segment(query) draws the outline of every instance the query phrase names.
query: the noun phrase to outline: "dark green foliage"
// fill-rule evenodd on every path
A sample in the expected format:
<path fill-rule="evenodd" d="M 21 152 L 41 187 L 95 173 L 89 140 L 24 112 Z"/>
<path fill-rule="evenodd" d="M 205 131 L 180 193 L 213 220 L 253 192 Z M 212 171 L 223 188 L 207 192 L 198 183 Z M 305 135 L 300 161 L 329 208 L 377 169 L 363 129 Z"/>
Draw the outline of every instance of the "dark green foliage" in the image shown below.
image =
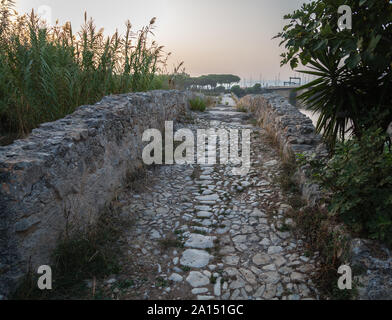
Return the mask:
<path fill-rule="evenodd" d="M 351 129 L 357 137 L 361 137 L 363 131 L 373 126 L 386 130 L 392 118 L 392 7 L 392 3 L 388 0 L 317 0 L 302 6 L 300 10 L 285 16 L 289 23 L 277 36 L 283 39 L 281 44 L 285 44 L 286 51 L 282 56 L 282 64 L 290 64 L 292 68 L 296 68 L 300 62 L 309 68 L 301 72 L 316 76 L 317 79 L 298 89 L 310 89 L 299 97 L 306 103 L 310 110 L 320 112 L 320 119 L 317 126 L 318 132 L 322 132 L 332 150 L 337 139 L 344 140 L 345 132 Z M 339 5 L 349 5 L 352 10 L 352 29 L 338 30 L 338 20 L 341 16 L 338 12 Z"/>
<path fill-rule="evenodd" d="M 382 241 L 391 246 L 392 242 L 392 154 L 385 142 L 386 137 L 380 129 L 369 129 L 363 133 L 361 140 L 355 138 L 344 143 L 337 143 L 335 154 L 330 160 L 310 160 L 314 178 L 319 182 L 324 189 L 333 193 L 330 198 L 330 211 L 340 217 L 354 231 Z"/>
<path fill-rule="evenodd" d="M 236 96 L 240 98 L 245 96 L 249 94 L 261 94 L 267 92 L 260 86 L 262 85 L 258 83 L 253 86 L 254 87 L 246 88 L 242 88 L 238 85 L 236 85 L 231 88 L 231 92 L 235 94 Z"/>

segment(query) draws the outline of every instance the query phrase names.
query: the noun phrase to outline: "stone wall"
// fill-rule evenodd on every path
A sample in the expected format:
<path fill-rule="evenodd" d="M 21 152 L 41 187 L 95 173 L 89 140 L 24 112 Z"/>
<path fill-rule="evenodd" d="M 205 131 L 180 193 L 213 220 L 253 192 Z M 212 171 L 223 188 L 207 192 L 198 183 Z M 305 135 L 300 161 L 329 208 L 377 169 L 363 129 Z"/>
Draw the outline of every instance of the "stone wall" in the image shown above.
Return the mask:
<path fill-rule="evenodd" d="M 248 95 L 241 99 L 239 103 L 255 114 L 259 124 L 276 140 L 280 148 L 282 158 L 287 160 L 291 158 L 297 153 L 308 153 L 313 154 L 317 157 L 327 157 L 327 151 L 320 136 L 316 134 L 311 120 L 300 112 L 283 97 L 276 94 L 265 94 L 263 95 Z M 350 249 L 347 263 L 353 268 L 353 281 L 360 283 L 357 287 L 358 299 L 363 300 L 392 300 L 392 252 L 386 246 L 375 241 L 360 239 L 354 239 L 346 232 L 347 237 L 350 241 Z M 310 182 L 307 165 L 297 169 L 297 180 L 301 188 L 302 194 L 310 205 L 314 205 L 322 197 L 317 185 Z M 392 134 L 392 123 L 389 130 Z M 362 270 L 361 274 L 356 270 Z"/>
<path fill-rule="evenodd" d="M 317 134 L 311 120 L 292 105 L 283 97 L 277 94 L 263 94 L 261 95 L 249 95 L 242 98 L 239 103 L 255 115 L 258 122 L 277 143 L 281 151 L 281 155 L 284 160 L 290 160 L 294 158 L 296 153 L 307 154 L 305 153 L 315 154 L 320 157 L 328 154 L 325 146 L 322 142 L 321 136 Z M 314 204 L 320 199 L 319 187 L 307 179 L 307 166 L 299 168 L 297 173 L 297 177 L 303 196 L 309 203 Z"/>
<path fill-rule="evenodd" d="M 32 132 L 27 139 L 17 141 L 12 145 L 0 148 L 0 295 L 7 295 L 31 264 L 34 269 L 38 266 L 50 263 L 49 258 L 59 236 L 65 229 L 68 224 L 82 225 L 88 222 L 94 222 L 99 213 L 114 196 L 127 174 L 138 170 L 142 165 L 142 135 L 145 129 L 152 128 L 163 129 L 165 120 L 174 120 L 189 110 L 188 103 L 191 93 L 175 91 L 156 91 L 147 93 L 135 93 L 105 97 L 102 101 L 94 105 L 81 106 L 72 114 L 58 121 L 44 124 Z"/>

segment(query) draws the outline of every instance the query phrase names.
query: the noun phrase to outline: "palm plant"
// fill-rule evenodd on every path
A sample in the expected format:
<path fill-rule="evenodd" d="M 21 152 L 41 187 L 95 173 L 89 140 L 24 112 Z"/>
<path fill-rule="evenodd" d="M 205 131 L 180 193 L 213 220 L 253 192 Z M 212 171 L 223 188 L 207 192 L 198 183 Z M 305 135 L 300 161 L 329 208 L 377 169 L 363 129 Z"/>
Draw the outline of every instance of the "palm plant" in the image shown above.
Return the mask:
<path fill-rule="evenodd" d="M 388 0 L 317 0 L 304 5 L 293 13 L 285 16 L 290 22 L 275 38 L 282 38 L 287 50 L 282 56 L 282 65 L 289 63 L 294 70 L 300 61 L 304 66 L 308 66 L 308 70 L 299 71 L 315 76 L 315 80 L 297 90 L 306 90 L 300 97 L 310 110 L 321 114 L 317 126 L 317 132 L 322 133 L 332 151 L 337 140 L 344 140 L 345 135 L 349 130 L 360 139 L 364 131 L 373 126 L 386 130 L 392 118 L 392 3 Z M 352 29 L 341 30 L 337 28 L 339 15 L 337 14 L 339 6 L 344 4 L 350 6 L 353 14 L 353 24 Z"/>

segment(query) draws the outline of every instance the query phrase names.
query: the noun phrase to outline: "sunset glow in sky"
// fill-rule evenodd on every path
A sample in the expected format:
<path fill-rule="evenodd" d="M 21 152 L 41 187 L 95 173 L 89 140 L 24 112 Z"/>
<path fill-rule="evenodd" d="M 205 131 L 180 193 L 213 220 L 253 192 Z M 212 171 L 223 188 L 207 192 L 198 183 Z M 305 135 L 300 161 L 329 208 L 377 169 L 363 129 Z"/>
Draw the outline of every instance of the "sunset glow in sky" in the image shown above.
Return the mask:
<path fill-rule="evenodd" d="M 83 23 L 84 10 L 93 17 L 98 27 L 104 27 L 106 32 L 113 33 L 117 27 L 122 34 L 125 30 L 124 23 L 129 18 L 136 29 L 148 23 L 152 17 L 157 17 L 155 35 L 158 43 L 165 46 L 166 51 L 173 53 L 171 65 L 181 61 L 185 62 L 186 72 L 194 76 L 212 73 L 232 73 L 244 78 L 256 80 L 262 79 L 269 80 L 274 80 L 279 74 L 282 81 L 295 74 L 289 67 L 280 68 L 280 54 L 283 49 L 278 47 L 280 40 L 271 40 L 284 26 L 283 16 L 300 7 L 305 0 L 166 0 L 112 0 L 108 1 L 96 0 L 17 0 L 17 8 L 19 12 L 30 12 L 33 7 L 37 10 L 40 6 L 50 6 L 52 13 L 52 23 L 58 18 L 61 24 L 70 20 L 75 31 Z"/>

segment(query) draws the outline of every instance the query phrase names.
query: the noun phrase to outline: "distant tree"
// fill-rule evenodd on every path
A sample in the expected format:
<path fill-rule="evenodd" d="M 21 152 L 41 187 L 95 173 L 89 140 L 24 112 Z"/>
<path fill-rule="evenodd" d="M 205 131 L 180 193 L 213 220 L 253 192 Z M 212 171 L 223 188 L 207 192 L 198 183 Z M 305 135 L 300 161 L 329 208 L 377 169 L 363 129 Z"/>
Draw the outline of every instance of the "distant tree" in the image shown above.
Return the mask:
<path fill-rule="evenodd" d="M 215 91 L 218 93 L 223 93 L 227 90 L 222 86 L 219 86 L 215 88 Z"/>
<path fill-rule="evenodd" d="M 254 93 L 258 93 L 262 91 L 262 88 L 260 83 L 256 83 L 253 87 L 253 89 L 252 87 Z"/>
<path fill-rule="evenodd" d="M 239 85 L 234 85 L 236 86 L 231 87 L 231 92 L 232 92 L 239 97 L 241 97 L 245 94 L 245 90 L 240 87 Z"/>
<path fill-rule="evenodd" d="M 215 90 L 215 89 L 219 84 L 219 87 L 224 86 L 229 87 L 234 83 L 238 83 L 241 79 L 237 76 L 233 75 L 229 75 L 221 74 L 223 75 L 215 74 L 208 74 L 210 75 L 205 75 L 198 77 L 186 79 L 186 87 L 189 88 L 195 87 L 199 89 L 205 89 L 207 88 L 211 90 Z"/>

